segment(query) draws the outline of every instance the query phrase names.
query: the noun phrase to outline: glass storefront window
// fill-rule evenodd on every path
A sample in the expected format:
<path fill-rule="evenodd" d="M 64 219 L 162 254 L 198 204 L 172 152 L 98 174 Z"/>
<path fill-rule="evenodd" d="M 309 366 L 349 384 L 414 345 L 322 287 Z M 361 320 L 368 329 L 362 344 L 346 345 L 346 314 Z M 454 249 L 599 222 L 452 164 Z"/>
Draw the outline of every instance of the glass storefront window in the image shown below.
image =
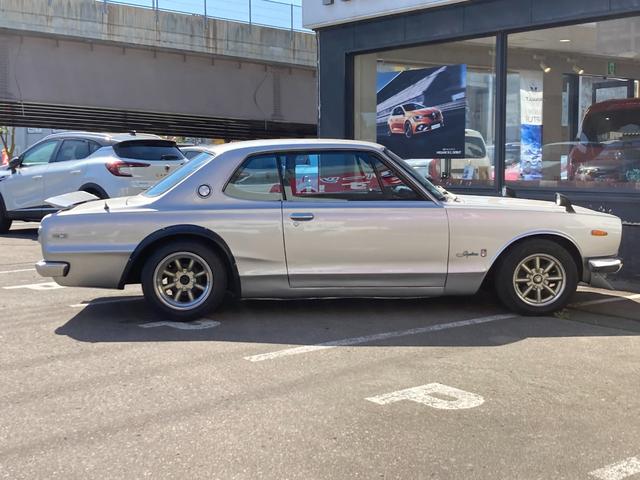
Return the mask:
<path fill-rule="evenodd" d="M 640 189 L 640 104 L 639 91 L 640 67 L 640 18 L 625 18 L 521 33 L 509 35 L 507 99 L 506 154 L 505 180 L 509 185 L 565 189 Z"/>
<path fill-rule="evenodd" d="M 494 174 L 495 37 L 408 48 L 357 55 L 354 59 L 354 135 L 356 139 L 374 141 L 382 144 L 404 159 L 420 173 L 445 186 L 489 186 L 493 184 Z"/>

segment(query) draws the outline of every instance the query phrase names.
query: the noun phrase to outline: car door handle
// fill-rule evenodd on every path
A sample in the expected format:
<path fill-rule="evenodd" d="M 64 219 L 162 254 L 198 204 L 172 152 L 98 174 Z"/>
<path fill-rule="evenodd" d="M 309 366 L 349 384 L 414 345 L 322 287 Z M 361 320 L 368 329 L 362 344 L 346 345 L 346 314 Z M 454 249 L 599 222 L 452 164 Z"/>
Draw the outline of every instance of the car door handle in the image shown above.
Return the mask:
<path fill-rule="evenodd" d="M 291 213 L 290 216 L 291 220 L 296 221 L 310 221 L 314 219 L 314 215 L 311 213 Z"/>

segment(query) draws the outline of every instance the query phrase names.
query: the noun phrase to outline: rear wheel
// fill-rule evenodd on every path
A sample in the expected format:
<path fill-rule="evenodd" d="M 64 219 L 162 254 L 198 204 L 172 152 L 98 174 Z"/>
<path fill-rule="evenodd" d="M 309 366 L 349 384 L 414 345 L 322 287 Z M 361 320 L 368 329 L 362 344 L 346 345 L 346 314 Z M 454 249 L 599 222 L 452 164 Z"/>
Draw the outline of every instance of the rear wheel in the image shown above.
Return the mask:
<path fill-rule="evenodd" d="M 503 304 L 511 310 L 524 315 L 542 315 L 549 314 L 564 308 L 575 291 L 578 283 L 578 270 L 572 255 L 562 246 L 552 241 L 540 239 L 526 241 L 516 246 L 508 252 L 499 264 L 496 274 L 496 288 L 498 296 Z"/>
<path fill-rule="evenodd" d="M 192 241 L 177 241 L 159 248 L 147 260 L 142 271 L 142 285 L 145 298 L 156 310 L 169 315 L 175 320 L 182 321 L 196 319 L 215 309 L 222 303 L 227 287 L 227 274 L 224 264 L 215 252 L 198 242 Z"/>

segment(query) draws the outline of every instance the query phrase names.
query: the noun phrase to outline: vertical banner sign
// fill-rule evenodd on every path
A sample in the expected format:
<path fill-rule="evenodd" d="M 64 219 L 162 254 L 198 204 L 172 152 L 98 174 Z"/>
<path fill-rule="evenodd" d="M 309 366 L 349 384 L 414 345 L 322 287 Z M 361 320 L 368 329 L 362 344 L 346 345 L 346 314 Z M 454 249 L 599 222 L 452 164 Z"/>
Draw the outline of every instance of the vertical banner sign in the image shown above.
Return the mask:
<path fill-rule="evenodd" d="M 542 178 L 542 133 L 543 111 L 543 73 L 538 71 L 522 71 L 520 76 L 521 122 L 521 135 L 520 168 L 521 178 L 525 180 L 537 180 Z"/>
<path fill-rule="evenodd" d="M 466 98 L 467 67 L 463 64 L 397 71 L 377 71 L 377 105 L 376 114 L 377 142 L 386 146 L 405 159 L 424 159 L 463 158 L 465 150 Z"/>

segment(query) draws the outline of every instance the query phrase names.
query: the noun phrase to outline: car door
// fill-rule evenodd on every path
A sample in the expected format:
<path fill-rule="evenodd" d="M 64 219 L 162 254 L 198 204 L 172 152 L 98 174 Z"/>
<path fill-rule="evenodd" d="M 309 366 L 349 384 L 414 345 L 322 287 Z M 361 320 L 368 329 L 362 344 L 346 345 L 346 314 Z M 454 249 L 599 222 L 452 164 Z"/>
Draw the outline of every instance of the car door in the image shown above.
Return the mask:
<path fill-rule="evenodd" d="M 39 143 L 27 150 L 21 157 L 21 164 L 12 175 L 3 182 L 4 199 L 7 210 L 20 212 L 28 216 L 36 217 L 41 214 L 44 203 L 44 180 L 48 167 L 48 163 L 55 153 L 59 144 L 59 140 L 48 140 Z"/>
<path fill-rule="evenodd" d="M 378 287 L 443 287 L 446 279 L 448 254 L 448 222 L 445 209 L 416 189 L 399 173 L 395 171 L 388 159 L 384 160 L 376 153 L 361 151 L 326 151 L 284 153 L 286 167 L 284 177 L 283 226 L 289 283 L 292 288 L 311 287 L 353 287 L 357 288 Z"/>
<path fill-rule="evenodd" d="M 99 145 L 84 139 L 76 139 L 70 138 L 63 140 L 55 155 L 51 158 L 44 182 L 45 199 L 55 196 L 79 190 L 83 186 L 85 169 L 83 160 L 100 147 Z"/>

